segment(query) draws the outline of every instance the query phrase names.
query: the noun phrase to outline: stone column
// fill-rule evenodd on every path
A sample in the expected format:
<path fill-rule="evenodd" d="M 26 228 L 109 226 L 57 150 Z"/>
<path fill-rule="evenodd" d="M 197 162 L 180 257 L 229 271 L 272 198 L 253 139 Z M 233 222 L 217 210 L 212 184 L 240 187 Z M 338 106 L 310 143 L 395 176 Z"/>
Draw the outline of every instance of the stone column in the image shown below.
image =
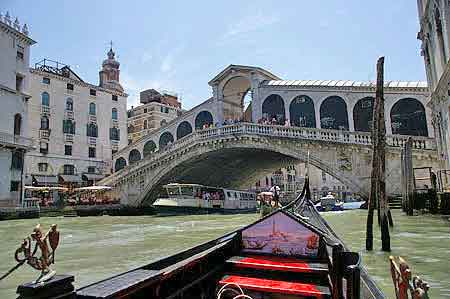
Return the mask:
<path fill-rule="evenodd" d="M 353 113 L 354 105 L 350 105 L 350 106 L 347 112 L 348 116 L 349 131 L 352 132 L 356 131 L 355 130 L 354 126 L 354 122 Z"/>
<path fill-rule="evenodd" d="M 315 102 L 314 109 L 315 107 L 315 114 L 316 124 L 316 128 L 321 128 L 320 115 L 320 106 L 317 106 Z"/>
<path fill-rule="evenodd" d="M 287 97 L 288 93 L 286 93 L 286 94 L 283 98 L 285 113 L 285 120 L 289 120 L 289 125 L 290 123 L 290 119 L 289 104 L 290 104 Z"/>
<path fill-rule="evenodd" d="M 219 124 L 220 127 L 223 124 L 224 120 L 224 112 L 223 97 L 223 93 L 219 90 L 219 86 L 217 83 L 213 85 L 213 95 L 214 103 L 216 114 L 216 118 L 215 122 Z"/>
<path fill-rule="evenodd" d="M 261 95 L 261 91 L 259 89 L 259 85 L 260 81 L 258 77 L 257 77 L 255 73 L 252 73 L 250 79 L 251 84 L 252 100 L 252 122 L 256 124 L 258 120 L 262 118 L 261 103 L 261 98 L 260 100 Z"/>

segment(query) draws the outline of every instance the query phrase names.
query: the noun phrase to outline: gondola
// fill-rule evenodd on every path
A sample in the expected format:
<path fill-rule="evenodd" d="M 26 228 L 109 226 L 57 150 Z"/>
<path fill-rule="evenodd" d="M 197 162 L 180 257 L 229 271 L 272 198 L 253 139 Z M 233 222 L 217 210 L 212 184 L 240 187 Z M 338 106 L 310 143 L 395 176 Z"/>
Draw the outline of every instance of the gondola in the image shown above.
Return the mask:
<path fill-rule="evenodd" d="M 311 201 L 308 178 L 306 179 L 303 190 L 296 200 L 284 207 L 276 210 L 251 224 L 216 239 L 159 260 L 144 266 L 81 288 L 76 291 L 76 298 L 178 298 L 191 299 L 205 298 L 232 299 L 245 298 L 252 299 L 273 298 L 282 299 L 305 298 L 349 298 L 386 298 L 362 266 L 359 254 L 348 250 L 343 243 L 319 214 Z"/>

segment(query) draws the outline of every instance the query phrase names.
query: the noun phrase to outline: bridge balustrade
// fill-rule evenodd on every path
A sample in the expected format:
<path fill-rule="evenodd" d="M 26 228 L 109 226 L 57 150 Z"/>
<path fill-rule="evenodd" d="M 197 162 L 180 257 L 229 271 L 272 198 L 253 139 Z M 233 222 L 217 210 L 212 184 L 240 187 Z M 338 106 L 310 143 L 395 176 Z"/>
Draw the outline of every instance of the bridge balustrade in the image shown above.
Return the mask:
<path fill-rule="evenodd" d="M 163 149 L 158 150 L 148 159 L 138 161 L 124 168 L 130 171 L 133 169 L 138 169 L 142 163 L 146 163 L 157 160 L 171 152 L 175 151 L 182 148 L 186 148 L 196 143 L 197 141 L 224 136 L 240 134 L 245 134 L 276 137 L 333 142 L 338 143 L 350 144 L 371 145 L 372 143 L 371 133 L 324 129 L 300 127 L 290 127 L 249 123 L 241 123 L 220 127 L 198 130 L 176 141 L 172 144 Z M 434 139 L 426 137 L 413 136 L 413 149 L 425 149 L 434 150 L 436 146 Z M 393 136 L 386 136 L 386 142 L 388 146 L 401 148 L 410 136 L 395 135 Z"/>

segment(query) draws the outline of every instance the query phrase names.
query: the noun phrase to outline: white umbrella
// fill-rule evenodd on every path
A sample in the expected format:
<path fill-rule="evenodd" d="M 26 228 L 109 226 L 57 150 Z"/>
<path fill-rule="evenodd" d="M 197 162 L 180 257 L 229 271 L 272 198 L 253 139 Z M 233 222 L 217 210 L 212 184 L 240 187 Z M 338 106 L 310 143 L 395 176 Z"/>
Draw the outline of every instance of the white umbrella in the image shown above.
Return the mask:
<path fill-rule="evenodd" d="M 272 187 L 268 190 L 271 192 L 274 194 L 275 194 L 275 192 L 279 193 L 281 189 L 280 188 L 280 187 L 275 185 L 275 186 Z"/>

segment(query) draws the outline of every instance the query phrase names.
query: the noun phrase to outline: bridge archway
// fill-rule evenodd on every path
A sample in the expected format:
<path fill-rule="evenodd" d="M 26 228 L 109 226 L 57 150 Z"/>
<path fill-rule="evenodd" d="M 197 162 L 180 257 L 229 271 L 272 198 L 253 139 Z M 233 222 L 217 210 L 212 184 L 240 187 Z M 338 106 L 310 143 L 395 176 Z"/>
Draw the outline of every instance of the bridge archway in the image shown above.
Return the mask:
<path fill-rule="evenodd" d="M 325 99 L 322 103 L 320 107 L 320 116 L 321 128 L 325 129 L 344 130 L 349 130 L 348 114 L 346 102 L 341 97 L 337 96 L 332 96 Z"/>
<path fill-rule="evenodd" d="M 116 172 L 126 167 L 127 163 L 125 159 L 122 157 L 120 157 L 116 160 L 115 165 L 115 172 Z"/>
<path fill-rule="evenodd" d="M 296 96 L 291 102 L 289 108 L 290 122 L 292 126 L 303 127 L 316 128 L 315 109 L 313 100 L 309 97 L 305 95 L 300 96 Z"/>
<path fill-rule="evenodd" d="M 392 132 L 394 134 L 406 135 L 419 136 L 428 136 L 427 120 L 426 119 L 425 108 L 421 102 L 416 99 L 412 98 L 403 98 L 396 102 L 393 106 L 390 112 Z"/>
<path fill-rule="evenodd" d="M 271 120 L 275 118 L 278 124 L 284 124 L 285 120 L 285 107 L 283 98 L 280 95 L 274 94 L 267 96 L 262 105 L 262 114 L 266 119 Z"/>
<path fill-rule="evenodd" d="M 354 131 L 371 132 L 373 118 L 373 114 L 374 98 L 372 97 L 366 97 L 357 101 L 353 109 L 354 129 L 356 130 Z"/>
<path fill-rule="evenodd" d="M 208 125 L 209 126 L 213 124 L 213 118 L 212 114 L 208 111 L 206 110 L 202 110 L 204 111 L 199 112 L 196 117 L 195 120 L 195 126 L 196 130 L 202 129 L 204 125 Z"/>
<path fill-rule="evenodd" d="M 177 155 L 177 159 L 168 159 L 169 163 L 158 169 L 146 183 L 146 187 L 139 192 L 139 197 L 137 202 L 141 203 L 146 200 L 150 202 L 154 200 L 162 185 L 173 182 L 188 183 L 195 183 L 233 188 L 241 188 L 248 187 L 248 184 L 240 186 L 241 182 L 255 181 L 265 174 L 279 169 L 281 165 L 292 165 L 293 163 L 304 162 L 308 161 L 308 149 L 302 149 L 295 145 L 282 144 L 269 142 L 270 138 L 257 144 L 247 144 L 239 140 L 229 140 L 225 143 L 217 142 L 213 146 L 195 147 L 194 151 L 185 152 L 181 155 Z M 309 155 L 309 163 L 338 179 L 345 185 L 349 186 L 352 190 L 366 196 L 361 177 L 354 176 L 346 170 L 337 168 L 317 155 Z M 219 167 L 221 172 L 216 172 Z"/>
<path fill-rule="evenodd" d="M 187 121 L 183 121 L 178 125 L 176 134 L 177 136 L 177 140 L 186 136 L 192 133 L 192 128 L 191 124 Z"/>
<path fill-rule="evenodd" d="M 134 149 L 130 151 L 129 156 L 129 163 L 132 164 L 139 161 L 140 159 L 141 161 L 141 156 L 140 152 L 136 149 Z"/>
<path fill-rule="evenodd" d="M 165 132 L 160 136 L 159 143 L 159 148 L 160 150 L 166 148 L 169 143 L 171 143 L 170 144 L 174 142 L 174 138 L 172 134 L 169 132 Z"/>
<path fill-rule="evenodd" d="M 155 152 L 157 147 L 154 141 L 152 140 L 150 140 L 146 142 L 143 148 L 143 154 L 144 158 L 146 158 L 150 156 L 151 154 Z"/>
<path fill-rule="evenodd" d="M 224 120 L 230 119 L 235 120 L 240 120 L 244 118 L 244 113 L 251 115 L 251 107 L 249 111 L 244 111 L 245 107 L 244 99 L 245 99 L 247 94 L 251 87 L 251 82 L 247 77 L 241 76 L 235 76 L 226 81 L 222 90 L 223 98 L 223 106 Z"/>

